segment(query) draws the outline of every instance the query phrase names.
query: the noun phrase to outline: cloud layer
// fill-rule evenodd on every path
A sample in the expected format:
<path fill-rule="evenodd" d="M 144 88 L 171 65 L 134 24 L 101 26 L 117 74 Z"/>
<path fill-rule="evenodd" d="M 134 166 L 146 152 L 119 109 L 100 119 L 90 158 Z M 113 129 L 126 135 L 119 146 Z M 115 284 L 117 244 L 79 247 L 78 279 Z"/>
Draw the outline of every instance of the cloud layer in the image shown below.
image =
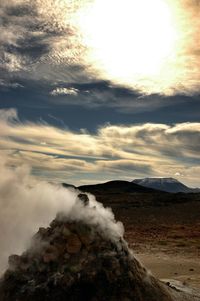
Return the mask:
<path fill-rule="evenodd" d="M 96 133 L 90 133 L 84 130 L 78 132 L 74 132 L 66 128 L 57 128 L 44 123 L 33 123 L 27 122 L 23 123 L 18 120 L 17 112 L 13 109 L 0 111 L 0 147 L 8 156 L 10 166 L 18 166 L 25 162 L 32 167 L 32 172 L 40 178 L 47 178 L 53 181 L 66 182 L 72 182 L 76 184 L 114 179 L 131 179 L 141 176 L 179 176 L 187 185 L 200 186 L 199 180 L 200 170 L 198 166 L 200 159 L 199 154 L 200 132 L 200 123 L 182 123 L 173 125 L 145 123 L 147 124 L 124 126 L 106 125 L 98 129 Z"/>
<path fill-rule="evenodd" d="M 0 43 L 0 69 L 1 73 L 0 84 L 0 88 L 15 89 L 22 87 L 25 80 L 30 82 L 39 81 L 48 86 L 45 92 L 49 94 L 49 99 L 53 98 L 57 95 L 65 96 L 66 103 L 76 103 L 84 106 L 92 103 L 100 105 L 116 107 L 122 107 L 122 100 L 113 93 L 109 94 L 109 92 L 97 93 L 93 91 L 79 94 L 74 85 L 82 83 L 93 83 L 105 80 L 115 86 L 120 83 L 115 81 L 112 77 L 106 76 L 100 72 L 96 71 L 95 62 L 93 64 L 85 59 L 85 54 L 88 50 L 81 37 L 81 33 L 78 28 L 78 17 L 85 7 L 93 2 L 88 0 L 82 1 L 74 0 L 58 1 L 44 0 L 40 1 L 20 0 L 16 0 L 8 1 L 2 0 L 0 6 L 0 28 L 1 32 Z M 162 72 L 159 76 L 159 83 L 153 82 L 150 84 L 156 87 L 149 93 L 145 89 L 147 79 L 141 79 L 139 83 L 134 83 L 130 89 L 130 93 L 134 91 L 136 95 L 150 94 L 154 94 L 154 106 L 165 105 L 167 100 L 162 98 L 158 99 L 166 78 L 169 78 L 169 86 L 170 94 L 184 94 L 191 95 L 199 93 L 199 52 L 200 46 L 198 42 L 199 30 L 199 16 L 200 10 L 198 1 L 187 1 L 185 0 L 180 3 L 176 1 L 172 3 L 169 1 L 172 12 L 176 15 L 174 26 L 178 27 L 179 33 L 177 50 L 172 65 L 170 65 L 167 72 Z M 135 96 L 129 99 L 123 99 L 125 108 L 140 107 L 151 107 L 152 99 L 147 101 L 142 100 L 135 106 Z M 119 66 L 123 65 L 123 61 L 127 53 L 122 53 L 121 57 L 118 58 Z M 105 14 L 110 17 L 110 11 Z M 117 38 L 117 43 L 121 42 L 119 36 L 119 42 Z M 124 82 L 120 84 L 126 86 Z M 160 88 L 156 88 L 157 83 Z"/>

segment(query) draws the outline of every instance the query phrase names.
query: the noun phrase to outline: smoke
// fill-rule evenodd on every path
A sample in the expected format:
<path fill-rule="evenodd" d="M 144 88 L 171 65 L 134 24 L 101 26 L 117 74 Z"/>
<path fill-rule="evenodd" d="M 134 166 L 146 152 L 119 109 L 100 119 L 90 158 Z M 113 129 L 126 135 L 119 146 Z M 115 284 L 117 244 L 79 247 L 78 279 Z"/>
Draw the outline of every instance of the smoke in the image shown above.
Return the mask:
<path fill-rule="evenodd" d="M 102 204 L 98 203 L 93 196 L 89 195 L 89 205 L 85 206 L 78 197 L 79 191 L 67 189 L 61 186 L 38 180 L 31 176 L 30 167 L 26 166 L 15 168 L 8 167 L 7 163 L 7 159 L 5 155 L 1 153 L 0 173 L 1 171 L 0 190 L 0 274 L 4 271 L 7 265 L 7 259 L 10 254 L 23 252 L 29 245 L 32 236 L 41 226 L 46 227 L 55 217 L 57 213 L 62 213 L 62 216 L 72 220 L 82 221 L 96 226 L 107 236 L 113 239 L 123 236 L 123 224 L 116 222 L 111 209 L 104 208 Z"/>

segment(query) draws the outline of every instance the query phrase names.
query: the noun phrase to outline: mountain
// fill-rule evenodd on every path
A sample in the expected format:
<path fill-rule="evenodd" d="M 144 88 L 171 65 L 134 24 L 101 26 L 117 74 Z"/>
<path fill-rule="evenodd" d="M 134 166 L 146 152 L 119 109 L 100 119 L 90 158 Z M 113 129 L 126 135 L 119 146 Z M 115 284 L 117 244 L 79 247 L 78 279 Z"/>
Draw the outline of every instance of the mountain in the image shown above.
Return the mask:
<path fill-rule="evenodd" d="M 129 210 L 128 213 L 126 211 L 126 216 L 132 216 L 132 213 L 135 212 L 135 208 L 158 207 L 190 203 L 193 202 L 199 202 L 200 198 L 200 193 L 180 193 L 182 194 L 171 193 L 138 185 L 134 183 L 126 181 L 121 181 L 117 180 L 115 181 L 111 181 L 104 183 L 92 185 L 85 185 L 77 187 L 69 184 L 62 183 L 63 187 L 78 190 L 79 196 L 86 205 L 88 200 L 81 196 L 85 193 L 90 193 L 94 195 L 97 201 L 102 203 L 106 206 L 108 206 L 112 208 L 117 216 L 121 219 L 124 219 L 121 215 L 122 212 L 121 209 Z M 124 221 L 126 223 L 126 217 Z"/>
<path fill-rule="evenodd" d="M 156 189 L 144 187 L 136 183 L 125 181 L 117 180 L 113 180 L 115 181 L 111 181 L 104 183 L 91 185 L 87 185 L 79 186 L 78 189 L 84 192 L 89 192 L 94 194 L 105 193 L 113 193 L 111 194 L 118 193 L 157 193 Z"/>
<path fill-rule="evenodd" d="M 197 188 L 197 189 L 187 187 L 187 186 L 177 180 L 173 178 L 144 178 L 142 179 L 136 179 L 132 181 L 132 183 L 143 186 L 144 187 L 156 189 L 167 192 L 174 193 L 180 193 L 178 192 L 187 193 L 195 193 L 200 192 L 200 189 Z"/>

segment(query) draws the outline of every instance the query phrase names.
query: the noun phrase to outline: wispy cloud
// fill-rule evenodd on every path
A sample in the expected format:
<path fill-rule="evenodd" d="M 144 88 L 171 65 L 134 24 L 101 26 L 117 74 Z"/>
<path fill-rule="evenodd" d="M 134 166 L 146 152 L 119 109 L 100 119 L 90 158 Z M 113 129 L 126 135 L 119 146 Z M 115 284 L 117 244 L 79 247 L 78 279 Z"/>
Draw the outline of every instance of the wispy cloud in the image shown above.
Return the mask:
<path fill-rule="evenodd" d="M 105 180 L 115 178 L 123 178 L 130 179 L 140 176 L 176 176 L 180 174 L 183 180 L 189 184 L 200 185 L 199 181 L 200 169 L 197 168 L 200 160 L 199 152 L 200 130 L 200 123 L 184 123 L 172 125 L 160 124 L 149 124 L 122 126 L 107 125 L 102 127 L 94 134 L 84 131 L 74 132 L 64 128 L 60 129 L 43 123 L 22 123 L 18 120 L 16 110 L 0 110 L 0 149 L 9 154 L 9 161 L 10 165 L 20 165 L 22 162 L 31 165 L 34 173 L 41 177 L 47 177 L 57 181 L 72 181 L 76 184 L 88 179 L 92 175 L 93 181 L 95 178 Z"/>
<path fill-rule="evenodd" d="M 81 45 L 77 43 L 77 37 L 73 17 L 80 5 L 79 1 L 38 1 L 20 0 L 6 1 L 2 0 L 0 6 L 0 28 L 1 32 L 0 43 L 0 63 L 1 73 L 8 82 L 10 77 L 25 78 L 33 79 L 36 77 L 45 80 L 49 79 L 49 84 L 56 80 L 62 79 L 63 80 L 77 78 L 80 82 L 81 72 L 81 67 L 71 74 L 74 65 L 76 69 L 80 62 Z"/>
<path fill-rule="evenodd" d="M 85 52 L 87 52 L 87 47 L 82 40 L 77 21 L 78 13 L 82 12 L 83 7 L 93 2 L 87 0 L 83 1 L 73 0 L 59 1 L 41 0 L 43 1 L 17 0 L 8 1 L 2 0 L 0 6 L 0 29 L 1 33 L 0 40 L 0 68 L 1 80 L 11 88 L 11 80 L 15 79 L 16 83 L 24 79 L 32 81 L 36 79 L 48 83 L 51 94 L 55 96 L 64 95 L 74 95 L 78 91 L 67 90 L 70 83 L 85 83 L 106 80 L 114 85 L 118 84 L 112 77 L 105 76 L 99 72 L 94 72 L 96 61 L 93 62 L 94 66 L 88 66 L 92 63 L 85 60 Z M 159 77 L 159 84 L 164 83 L 166 77 L 173 78 L 174 74 L 178 75 L 175 83 L 170 83 L 169 90 L 174 94 L 198 94 L 200 85 L 199 78 L 199 52 L 200 46 L 198 41 L 199 31 L 199 6 L 195 0 L 189 2 L 185 0 L 182 2 L 175 1 L 171 8 L 176 14 L 177 25 L 181 32 L 177 42 L 178 44 L 178 54 L 173 65 L 169 67 L 167 74 L 163 73 Z M 111 100 L 112 106 L 123 110 L 122 101 L 114 95 L 104 95 L 94 91 L 90 98 L 82 98 L 82 105 L 92 104 L 92 100 L 100 105 L 109 105 L 109 101 L 104 101 L 104 98 Z M 137 107 L 141 110 L 151 106 L 152 101 L 155 106 L 160 106 L 160 102 L 165 104 L 170 100 L 165 98 L 159 98 L 162 89 L 155 90 L 154 94 L 158 93 L 150 103 L 143 98 L 135 106 L 134 99 L 124 99 L 125 112 L 128 108 Z M 134 83 L 130 90 L 135 91 L 141 96 L 145 91 L 146 79 L 144 78 L 138 83 Z M 119 66 L 123 65 L 123 61 L 126 56 L 126 52 L 116 59 L 119 61 Z M 61 87 L 55 84 L 61 82 L 67 84 L 67 86 Z M 120 38 L 116 40 L 119 45 Z M 113 49 L 111 56 L 115 54 Z M 155 86 L 158 83 L 150 83 Z M 120 69 L 117 64 L 115 68 Z"/>
<path fill-rule="evenodd" d="M 68 95 L 77 96 L 79 91 L 78 89 L 71 87 L 67 88 L 56 88 L 49 93 L 54 96 L 61 95 Z"/>

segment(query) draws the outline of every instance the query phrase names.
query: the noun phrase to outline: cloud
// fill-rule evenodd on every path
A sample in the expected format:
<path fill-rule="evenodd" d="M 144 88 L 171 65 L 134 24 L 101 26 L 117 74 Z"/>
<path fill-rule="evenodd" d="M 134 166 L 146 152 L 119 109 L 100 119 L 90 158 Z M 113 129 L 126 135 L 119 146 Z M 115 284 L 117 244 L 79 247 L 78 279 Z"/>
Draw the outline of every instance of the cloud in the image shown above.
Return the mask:
<path fill-rule="evenodd" d="M 59 105 L 69 105 L 67 104 L 81 105 L 89 108 L 100 107 L 104 106 L 105 107 L 114 107 L 120 110 L 124 107 L 124 111 L 130 109 L 136 110 L 140 107 L 140 103 L 138 101 L 140 94 L 129 89 L 123 87 L 117 86 L 112 85 L 109 81 L 90 81 L 92 82 L 80 83 L 73 83 L 73 87 L 63 87 L 65 86 L 56 87 L 50 94 L 54 96 L 59 96 L 48 100 L 52 103 Z M 79 96 L 74 98 L 69 96 Z"/>
<path fill-rule="evenodd" d="M 82 74 L 82 69 L 80 57 L 83 50 L 81 45 L 77 41 L 77 32 L 73 19 L 74 15 L 81 4 L 76 1 L 47 1 L 14 0 L 9 2 L 2 0 L 0 6 L 0 28 L 1 32 L 0 43 L 0 60 L 1 80 L 7 81 L 8 85 L 14 76 L 17 80 L 27 79 L 32 80 L 36 79 L 48 80 L 49 84 L 61 79 L 65 81 L 70 79 L 80 81 L 82 77 L 88 77 Z"/>
<path fill-rule="evenodd" d="M 144 124 L 124 126 L 122 125 L 106 125 L 98 129 L 96 133 L 90 133 L 85 130 L 74 132 L 66 128 L 57 128 L 44 123 L 33 123 L 27 122 L 23 123 L 18 120 L 17 113 L 13 108 L 12 110 L 0 110 L 0 149 L 7 153 L 10 166 L 20 166 L 21 162 L 31 165 L 33 169 L 33 173 L 42 178 L 46 178 L 57 181 L 69 181 L 77 184 L 91 178 L 103 181 L 109 179 L 121 178 L 132 179 L 139 176 L 174 176 L 177 172 L 181 174 L 184 181 L 191 183 L 191 173 L 194 187 L 200 185 L 199 180 L 199 170 L 196 175 L 190 171 L 197 167 L 200 161 L 199 152 L 200 130 L 200 123 L 182 123 L 173 125 L 148 123 Z"/>
<path fill-rule="evenodd" d="M 54 96 L 61 95 L 68 95 L 77 96 L 79 91 L 78 89 L 71 87 L 67 88 L 56 88 L 49 93 Z"/>
<path fill-rule="evenodd" d="M 113 78 L 99 72 L 95 72 L 95 62 L 93 62 L 94 66 L 90 66 L 91 61 L 88 63 L 85 55 L 88 51 L 87 47 L 82 40 L 77 19 L 78 17 L 91 2 L 87 0 L 83 1 L 74 0 L 58 1 L 44 0 L 40 1 L 20 0 L 16 0 L 8 1 L 2 0 L 0 6 L 0 29 L 1 33 L 0 42 L 0 67 L 1 79 L 8 88 L 12 88 L 11 84 L 13 80 L 17 83 L 25 79 L 31 81 L 38 80 L 47 83 L 50 90 L 54 96 L 69 95 L 66 89 L 73 83 L 88 83 L 100 81 L 104 81 L 111 82 L 114 87 L 119 85 Z M 177 1 L 171 5 L 180 33 L 177 43 L 177 55 L 175 55 L 174 63 L 169 66 L 167 74 L 162 73 L 163 76 L 159 75 L 159 90 L 152 92 L 153 98 L 144 98 L 143 94 L 150 94 L 145 89 L 146 79 L 142 79 L 139 83 L 133 83 L 129 90 L 141 96 L 140 101 L 135 101 L 135 97 L 129 98 L 123 97 L 123 100 L 104 90 L 102 94 L 96 90 L 91 91 L 88 97 L 83 93 L 78 101 L 86 106 L 94 101 L 94 105 L 102 105 L 115 107 L 122 111 L 128 111 L 130 107 L 134 110 L 149 110 L 146 108 L 152 108 L 152 102 L 155 107 L 166 106 L 170 100 L 164 97 L 159 98 L 165 78 L 169 77 L 169 89 L 171 94 L 186 95 L 197 94 L 199 91 L 199 50 L 200 46 L 198 42 L 199 30 L 199 5 L 197 5 L 195 0 L 189 2 L 185 0 L 181 4 Z M 123 66 L 123 60 L 126 54 L 122 53 L 121 57 L 116 57 Z M 170 81 L 176 73 L 177 78 L 174 83 Z M 59 82 L 67 85 L 60 88 Z M 156 88 L 157 82 L 151 82 Z"/>
<path fill-rule="evenodd" d="M 47 111 L 37 111 L 38 108 L 49 108 L 50 114 L 55 115 L 54 111 L 61 112 L 66 109 L 66 114 L 62 118 L 68 123 L 67 113 L 67 109 L 73 106 L 74 110 L 83 110 L 83 116 L 86 111 L 91 115 L 95 111 L 101 111 L 105 112 L 105 116 L 101 116 L 104 121 L 107 114 L 108 121 L 110 116 L 107 112 L 115 113 L 115 121 L 117 117 L 126 122 L 127 117 L 124 115 L 129 115 L 129 121 L 132 114 L 137 115 L 137 121 L 141 113 L 143 118 L 150 120 L 163 120 L 163 123 L 167 118 L 167 122 L 173 120 L 173 122 L 183 120 L 198 120 L 199 112 L 199 97 L 195 96 L 188 97 L 184 95 L 178 95 L 171 97 L 166 97 L 158 95 L 141 96 L 139 93 L 123 87 L 114 85 L 107 81 L 92 81 L 91 79 L 81 78 L 79 84 L 76 81 L 67 83 L 62 81 L 56 81 L 50 84 L 49 80 L 33 79 L 31 81 L 28 75 L 26 79 L 19 79 L 14 77 L 9 79 L 9 83 L 5 80 L 0 80 L 0 89 L 1 107 L 15 107 L 23 110 L 27 107 L 33 108 L 31 115 L 45 115 Z M 75 74 L 72 68 L 71 74 Z M 149 116 L 146 112 L 150 112 Z M 83 74 L 83 69 L 80 73 Z"/>

